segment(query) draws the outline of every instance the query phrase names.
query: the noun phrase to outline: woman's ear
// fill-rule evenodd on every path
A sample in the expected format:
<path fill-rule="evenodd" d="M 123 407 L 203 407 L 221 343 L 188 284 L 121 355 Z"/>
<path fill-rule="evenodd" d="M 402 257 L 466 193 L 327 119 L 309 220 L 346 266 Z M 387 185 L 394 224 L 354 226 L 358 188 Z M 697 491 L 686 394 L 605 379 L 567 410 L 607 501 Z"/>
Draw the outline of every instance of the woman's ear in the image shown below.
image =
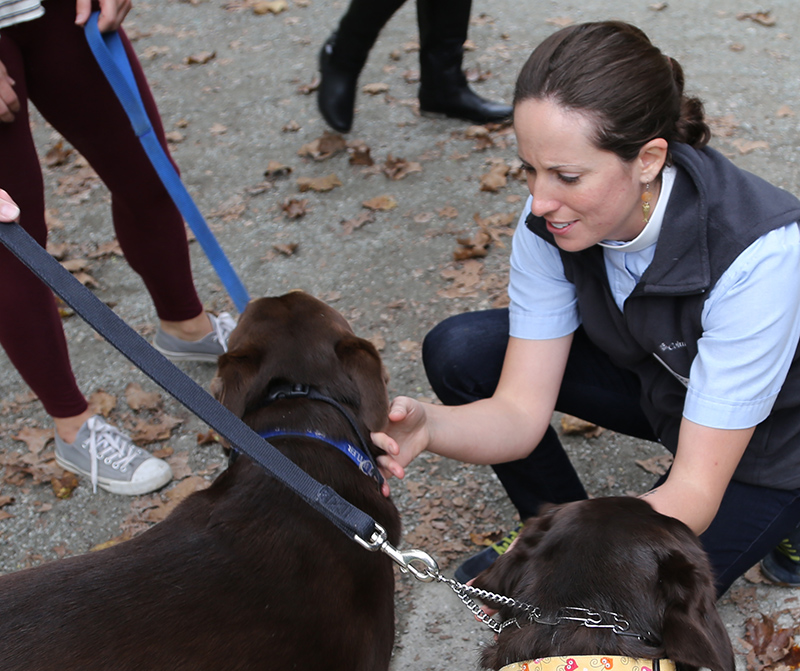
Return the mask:
<path fill-rule="evenodd" d="M 660 173 L 666 162 L 668 153 L 668 144 L 666 140 L 662 138 L 654 138 L 648 142 L 641 148 L 637 159 L 641 174 L 641 182 L 646 183 L 653 182 Z"/>

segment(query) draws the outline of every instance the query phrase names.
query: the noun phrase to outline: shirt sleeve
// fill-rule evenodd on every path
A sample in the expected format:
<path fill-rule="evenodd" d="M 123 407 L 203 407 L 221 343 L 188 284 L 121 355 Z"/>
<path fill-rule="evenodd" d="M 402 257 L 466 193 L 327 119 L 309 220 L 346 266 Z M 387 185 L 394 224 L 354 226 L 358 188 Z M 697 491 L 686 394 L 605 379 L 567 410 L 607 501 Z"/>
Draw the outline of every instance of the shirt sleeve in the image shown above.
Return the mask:
<path fill-rule="evenodd" d="M 770 232 L 757 240 L 734 261 L 710 292 L 702 313 L 703 334 L 698 343 L 698 353 L 692 365 L 683 415 L 690 421 L 713 428 L 740 429 L 753 427 L 768 416 L 784 382 L 800 339 L 800 282 L 797 277 L 800 266 L 800 227 L 795 223 Z"/>
<path fill-rule="evenodd" d="M 558 250 L 528 229 L 525 223 L 530 206 L 530 197 L 521 215 L 513 237 L 510 264 L 509 297 L 510 335 L 521 339 L 538 340 L 553 339 L 567 335 L 575 331 L 580 324 L 575 286 L 566 279 Z"/>

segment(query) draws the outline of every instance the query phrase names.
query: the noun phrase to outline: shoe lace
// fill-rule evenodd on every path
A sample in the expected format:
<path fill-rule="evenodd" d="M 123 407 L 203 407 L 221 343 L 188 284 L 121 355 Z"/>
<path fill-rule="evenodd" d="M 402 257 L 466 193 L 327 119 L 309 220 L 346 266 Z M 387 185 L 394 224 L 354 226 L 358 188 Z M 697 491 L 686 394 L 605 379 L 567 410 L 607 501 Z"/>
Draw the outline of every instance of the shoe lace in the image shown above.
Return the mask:
<path fill-rule="evenodd" d="M 86 422 L 90 432 L 88 440 L 84 442 L 84 446 L 88 446 L 91 466 L 91 479 L 93 490 L 96 494 L 98 475 L 98 465 L 100 460 L 104 460 L 115 468 L 124 472 L 126 467 L 138 456 L 141 450 L 133 444 L 129 436 L 115 427 L 107 423 L 98 416 L 93 416 Z"/>
<path fill-rule="evenodd" d="M 236 325 L 235 319 L 227 312 L 220 312 L 212 321 L 214 328 L 215 337 L 222 347 L 223 351 L 227 353 L 227 346 L 229 337 Z"/>

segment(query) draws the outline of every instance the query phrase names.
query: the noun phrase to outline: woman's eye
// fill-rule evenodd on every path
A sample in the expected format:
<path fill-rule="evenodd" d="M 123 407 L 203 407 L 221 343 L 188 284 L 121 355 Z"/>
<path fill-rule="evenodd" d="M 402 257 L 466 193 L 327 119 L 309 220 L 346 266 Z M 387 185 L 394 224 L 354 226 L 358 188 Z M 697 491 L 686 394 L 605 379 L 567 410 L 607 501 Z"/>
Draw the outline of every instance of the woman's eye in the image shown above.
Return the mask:
<path fill-rule="evenodd" d="M 559 173 L 558 178 L 563 182 L 567 184 L 576 184 L 579 180 L 579 176 L 575 175 Z"/>

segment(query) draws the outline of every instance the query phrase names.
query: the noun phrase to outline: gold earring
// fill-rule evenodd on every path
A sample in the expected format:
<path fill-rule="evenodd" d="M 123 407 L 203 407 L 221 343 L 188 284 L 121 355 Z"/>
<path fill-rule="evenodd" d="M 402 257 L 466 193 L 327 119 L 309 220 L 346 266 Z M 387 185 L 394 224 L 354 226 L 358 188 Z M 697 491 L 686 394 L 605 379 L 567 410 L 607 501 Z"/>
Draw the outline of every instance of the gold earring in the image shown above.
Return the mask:
<path fill-rule="evenodd" d="M 650 183 L 648 182 L 645 186 L 645 190 L 641 195 L 643 218 L 643 222 L 646 226 L 649 222 L 651 205 L 650 205 L 652 198 L 652 194 L 650 191 Z"/>

